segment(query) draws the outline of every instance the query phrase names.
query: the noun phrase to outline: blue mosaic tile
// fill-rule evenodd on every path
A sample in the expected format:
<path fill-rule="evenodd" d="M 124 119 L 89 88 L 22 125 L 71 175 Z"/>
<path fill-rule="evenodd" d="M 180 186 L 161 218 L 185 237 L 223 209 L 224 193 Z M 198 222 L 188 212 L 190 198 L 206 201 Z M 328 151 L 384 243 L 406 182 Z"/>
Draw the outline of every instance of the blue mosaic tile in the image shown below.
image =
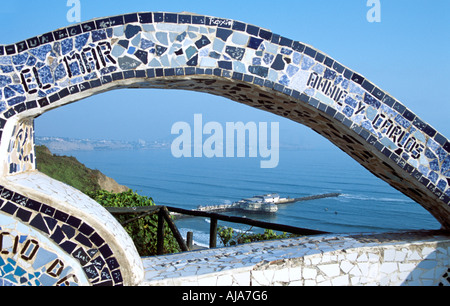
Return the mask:
<path fill-rule="evenodd" d="M 0 278 L 0 287 L 11 287 L 15 286 L 14 283 L 6 279 Z"/>
<path fill-rule="evenodd" d="M 449 176 L 450 174 L 450 156 L 448 156 L 443 160 L 442 165 L 442 172 L 445 174 L 443 175 Z"/>
<path fill-rule="evenodd" d="M 364 96 L 364 102 L 369 105 L 372 106 L 377 109 L 380 108 L 381 104 L 381 102 L 375 99 L 373 96 L 366 93 Z"/>
<path fill-rule="evenodd" d="M 353 115 L 354 111 L 354 109 L 348 106 L 345 106 L 343 110 L 343 112 L 347 117 L 351 117 Z"/>
<path fill-rule="evenodd" d="M 52 47 L 50 44 L 46 44 L 35 49 L 31 49 L 29 52 L 41 61 L 45 61 L 48 53 L 49 53 L 52 51 Z"/>
<path fill-rule="evenodd" d="M 325 68 L 324 77 L 325 79 L 334 80 L 335 80 L 336 76 L 336 72 L 331 70 L 327 68 L 326 70 Z"/>
<path fill-rule="evenodd" d="M 4 73 L 9 73 L 14 71 L 14 67 L 12 66 L 8 66 L 2 65 L 1 67 L 0 65 L 0 70 Z"/>
<path fill-rule="evenodd" d="M 45 66 L 38 70 L 39 77 L 42 83 L 45 84 L 53 84 L 54 81 L 52 73 L 50 67 L 46 66 Z"/>
<path fill-rule="evenodd" d="M 87 34 L 81 34 L 83 35 L 76 36 L 75 41 L 75 48 L 77 51 L 81 51 L 83 47 L 85 47 L 87 43 L 89 38 L 90 38 L 90 33 L 85 33 Z"/>
<path fill-rule="evenodd" d="M 12 61 L 14 65 L 22 65 L 26 63 L 28 59 L 29 55 L 27 53 L 23 53 L 21 54 L 15 55 L 12 57 Z"/>
<path fill-rule="evenodd" d="M 276 56 L 274 61 L 271 66 L 271 68 L 275 70 L 280 71 L 284 70 L 285 66 L 286 66 L 286 62 L 284 61 L 283 56 L 279 54 L 279 55 Z"/>
<path fill-rule="evenodd" d="M 153 41 L 145 39 L 146 38 L 142 38 L 141 40 L 141 44 L 140 47 L 144 50 L 146 50 L 155 46 L 155 43 Z M 178 41 L 178 38 L 177 39 Z"/>
<path fill-rule="evenodd" d="M 253 49 L 258 50 L 263 42 L 263 39 L 255 38 L 257 37 L 250 37 L 247 47 Z"/>
<path fill-rule="evenodd" d="M 92 31 L 91 33 L 92 37 L 92 41 L 95 42 L 102 41 L 100 40 L 105 40 L 107 38 L 107 34 L 105 30 L 99 30 L 95 31 Z"/>
<path fill-rule="evenodd" d="M 62 41 L 61 44 L 62 55 L 65 55 L 72 51 L 73 47 L 73 39 L 71 38 L 69 38 Z"/>
<path fill-rule="evenodd" d="M 288 76 L 291 77 L 292 77 L 298 72 L 300 68 L 296 66 L 292 65 L 288 65 L 288 67 L 286 71 Z"/>
<path fill-rule="evenodd" d="M 304 70 L 309 70 L 315 63 L 315 62 L 311 57 L 305 56 L 304 56 L 302 61 L 301 64 L 301 69 Z"/>
<path fill-rule="evenodd" d="M 12 83 L 12 81 L 11 77 L 7 76 L 0 75 L 0 87 L 4 87 Z"/>
<path fill-rule="evenodd" d="M 7 102 L 9 106 L 14 106 L 25 101 L 27 99 L 24 97 L 14 97 L 16 98 L 9 99 Z"/>
<path fill-rule="evenodd" d="M 8 99 L 15 96 L 15 92 L 11 89 L 8 87 L 7 86 L 4 90 L 4 95 L 5 99 Z"/>
<path fill-rule="evenodd" d="M 59 64 L 55 71 L 55 80 L 58 81 L 66 77 L 67 75 L 66 66 L 65 68 L 64 64 Z"/>

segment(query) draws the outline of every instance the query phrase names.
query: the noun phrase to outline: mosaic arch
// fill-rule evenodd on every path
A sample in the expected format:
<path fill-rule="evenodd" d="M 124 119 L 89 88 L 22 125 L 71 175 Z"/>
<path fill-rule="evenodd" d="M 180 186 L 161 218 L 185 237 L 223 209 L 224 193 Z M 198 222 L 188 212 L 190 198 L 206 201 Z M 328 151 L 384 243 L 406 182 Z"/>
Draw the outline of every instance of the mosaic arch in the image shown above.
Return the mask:
<path fill-rule="evenodd" d="M 77 216 L 51 206 L 49 200 L 39 201 L 35 195 L 22 194 L 10 186 L 8 178 L 15 178 L 35 172 L 34 130 L 33 119 L 47 111 L 105 91 L 120 88 L 160 88 L 193 90 L 223 96 L 235 101 L 285 117 L 309 127 L 329 140 L 374 174 L 423 206 L 446 228 L 450 229 L 450 141 L 397 100 L 361 75 L 312 47 L 256 26 L 232 20 L 185 13 L 134 13 L 98 19 L 64 28 L 9 45 L 0 45 L 0 165 L 3 184 L 0 203 L 0 213 L 35 229 L 51 238 L 55 244 L 80 262 L 89 281 L 96 284 L 123 284 L 121 265 L 106 240 L 99 236 L 96 226 L 103 227 L 100 221 L 91 226 Z M 27 277 L 20 280 L 10 268 L 5 273 L 5 261 L 0 276 L 5 282 L 28 281 Z M 28 241 L 25 236 L 18 234 L 18 241 Z M 2 258 L 15 253 L 4 250 Z M 13 231 L 0 229 L 8 237 Z M 124 103 L 123 112 L 129 111 Z"/>

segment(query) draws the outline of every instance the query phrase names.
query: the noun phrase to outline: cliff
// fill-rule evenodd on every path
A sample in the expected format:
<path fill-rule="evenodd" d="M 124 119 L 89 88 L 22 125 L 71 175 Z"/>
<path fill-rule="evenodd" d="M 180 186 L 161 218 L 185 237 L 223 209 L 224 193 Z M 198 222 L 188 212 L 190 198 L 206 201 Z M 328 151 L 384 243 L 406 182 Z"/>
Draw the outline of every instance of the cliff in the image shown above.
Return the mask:
<path fill-rule="evenodd" d="M 49 149 L 45 146 L 36 146 L 36 155 L 37 169 L 41 172 L 53 178 L 69 185 L 85 193 L 87 193 L 99 190 L 106 190 L 115 193 L 120 193 L 129 190 L 128 187 L 120 185 L 113 179 L 108 177 L 99 171 L 90 169 L 81 163 L 74 157 L 53 155 Z"/>

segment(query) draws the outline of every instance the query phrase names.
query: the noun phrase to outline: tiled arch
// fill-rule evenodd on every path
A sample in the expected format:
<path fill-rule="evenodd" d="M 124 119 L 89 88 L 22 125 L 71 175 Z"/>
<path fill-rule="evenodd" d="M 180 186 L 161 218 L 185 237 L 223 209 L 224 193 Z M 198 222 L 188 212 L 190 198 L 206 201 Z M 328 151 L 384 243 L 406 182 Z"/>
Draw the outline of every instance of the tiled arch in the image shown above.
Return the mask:
<path fill-rule="evenodd" d="M 268 111 L 308 126 L 332 142 L 377 176 L 421 204 L 446 228 L 450 228 L 450 143 L 448 139 L 393 97 L 359 74 L 312 47 L 256 26 L 231 20 L 187 13 L 136 13 L 98 19 L 64 28 L 9 45 L 0 45 L 0 149 L 1 171 L 5 177 L 34 170 L 33 119 L 48 110 L 112 89 L 126 87 L 144 87 L 186 89 L 220 95 L 250 106 Z"/>

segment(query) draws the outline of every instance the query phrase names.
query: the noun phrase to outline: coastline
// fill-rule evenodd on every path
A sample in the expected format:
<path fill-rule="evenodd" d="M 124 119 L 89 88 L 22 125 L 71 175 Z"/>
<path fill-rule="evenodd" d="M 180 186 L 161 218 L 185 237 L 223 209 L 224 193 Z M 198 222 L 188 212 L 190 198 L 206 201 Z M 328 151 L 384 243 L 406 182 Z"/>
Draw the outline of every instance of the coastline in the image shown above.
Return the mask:
<path fill-rule="evenodd" d="M 329 151 L 282 151 L 280 166 L 276 169 L 262 171 L 259 167 L 259 163 L 250 159 L 176 159 L 170 154 L 170 150 L 106 150 L 108 151 L 68 152 L 88 167 L 99 169 L 108 176 L 142 195 L 152 197 L 156 204 L 192 210 L 209 203 L 230 204 L 230 199 L 236 200 L 257 194 L 264 194 L 277 191 L 281 194 L 295 198 L 306 197 L 312 194 L 324 194 L 332 192 L 340 192 L 341 196 L 278 206 L 280 210 L 275 214 L 252 214 L 252 218 L 279 224 L 318 229 L 329 232 L 372 232 L 425 229 L 435 230 L 440 228 L 438 222 L 422 207 L 384 183 L 343 154 L 338 154 L 332 159 L 328 159 Z M 180 228 L 184 227 L 197 232 L 209 232 L 209 224 L 201 220 L 182 219 Z M 210 240 L 201 238 L 196 234 L 197 239 L 202 244 Z M 247 211 L 238 215 L 247 215 Z"/>

